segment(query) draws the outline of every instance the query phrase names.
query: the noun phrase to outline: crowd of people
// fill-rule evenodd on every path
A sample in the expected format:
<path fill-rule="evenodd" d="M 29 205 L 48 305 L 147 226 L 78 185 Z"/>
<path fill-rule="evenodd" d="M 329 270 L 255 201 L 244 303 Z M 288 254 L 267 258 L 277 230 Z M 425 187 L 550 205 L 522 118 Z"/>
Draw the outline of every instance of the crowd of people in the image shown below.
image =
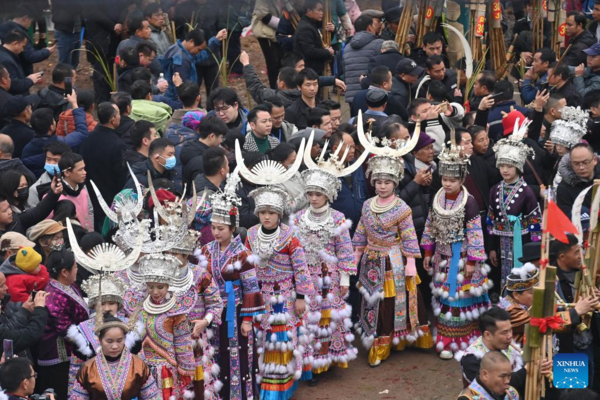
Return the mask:
<path fill-rule="evenodd" d="M 470 80 L 468 54 L 442 25 L 422 31 L 417 8 L 405 44 L 396 40 L 407 2 L 382 0 L 381 9 L 361 9 L 355 0 L 231 0 L 222 4 L 204 0 L 52 0 L 51 5 L 42 0 L 15 5 L 0 24 L 0 351 L 0 398 L 109 399 L 237 399 L 288 400 L 304 385 L 316 386 L 331 368 L 380 367 L 393 353 L 409 347 L 429 349 L 444 362 L 459 363 L 465 390 L 449 397 L 462 399 L 524 399 L 528 374 L 522 354 L 534 289 L 547 262 L 542 255 L 543 216 L 548 199 L 582 231 L 549 243 L 550 264 L 557 267 L 556 297 L 559 305 L 553 353 L 585 353 L 589 360 L 589 389 L 574 391 L 547 386 L 547 399 L 598 399 L 594 361 L 600 350 L 598 315 L 600 291 L 580 296 L 578 280 L 594 207 L 591 187 L 600 176 L 600 1 L 564 2 L 566 45 L 556 53 L 550 23 L 537 24 L 530 0 L 500 1 L 502 32 L 520 65 L 501 75 L 485 58 Z M 256 37 L 266 62 L 265 80 L 250 53 L 242 50 L 242 35 Z M 83 53 L 91 66 L 93 91 L 77 87 Z M 447 1 L 448 24 L 459 25 L 460 4 Z M 58 60 L 48 78 L 37 69 L 56 52 Z M 227 82 L 244 79 L 249 106 Z M 544 357 L 536 368 L 551 382 L 552 362 Z M 534 47 L 535 30 L 545 25 L 543 47 Z M 357 360 L 359 344 L 367 352 L 366 360 Z M 49 31 L 43 14 L 50 15 L 53 31 Z"/>

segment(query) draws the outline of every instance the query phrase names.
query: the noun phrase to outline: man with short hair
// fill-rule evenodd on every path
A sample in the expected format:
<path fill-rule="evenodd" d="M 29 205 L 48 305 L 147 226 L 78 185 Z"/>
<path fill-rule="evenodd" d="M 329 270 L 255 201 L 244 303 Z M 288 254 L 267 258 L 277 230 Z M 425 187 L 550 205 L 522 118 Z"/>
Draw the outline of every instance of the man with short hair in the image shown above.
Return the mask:
<path fill-rule="evenodd" d="M 0 64 L 0 130 L 10 121 L 5 121 L 8 117 L 6 106 L 8 102 L 12 96 L 9 92 L 11 85 L 11 80 L 10 75 L 4 66 Z"/>
<path fill-rule="evenodd" d="M 5 391 L 7 400 L 13 400 L 26 399 L 34 393 L 36 383 L 37 375 L 30 360 L 26 358 L 17 357 L 12 359 L 6 360 L 4 365 L 0 366 L 0 383 Z"/>
<path fill-rule="evenodd" d="M 14 151 L 13 156 L 16 158 L 21 158 L 23 149 L 33 138 L 35 133 L 31 127 L 30 122 L 32 114 L 32 102 L 30 97 L 26 97 L 21 95 L 18 95 L 11 98 L 6 105 L 6 111 L 7 115 L 10 119 L 10 123 L 2 128 L 0 132 L 10 136 L 14 144 Z"/>
<path fill-rule="evenodd" d="M 271 109 L 269 105 L 265 104 L 261 104 L 252 109 L 248 114 L 248 120 L 251 130 L 247 133 L 243 147 L 244 150 L 249 151 L 257 151 L 266 154 L 268 150 L 275 148 L 280 142 L 278 139 L 271 135 L 272 124 Z"/>
<path fill-rule="evenodd" d="M 226 179 L 229 172 L 229 163 L 224 150 L 219 147 L 211 147 L 204 152 L 203 157 L 203 166 L 204 172 L 196 176 L 194 180 L 197 192 L 200 192 L 206 189 L 209 193 L 213 193 L 223 188 Z"/>
<path fill-rule="evenodd" d="M 593 184 L 594 179 L 600 179 L 600 168 L 592 147 L 584 143 L 579 143 L 571 148 L 569 162 L 565 167 L 568 169 L 561 174 L 563 178 L 557 187 L 556 196 L 556 202 L 559 207 L 566 215 L 570 217 L 574 202 L 578 195 L 585 189 Z M 591 191 L 589 191 L 584 200 L 583 206 L 590 209 L 591 201 Z"/>
<path fill-rule="evenodd" d="M 14 145 L 12 140 L 9 136 L 4 134 L 0 134 L 0 174 L 10 169 L 15 169 L 24 174 L 29 184 L 30 183 L 35 182 L 36 178 L 34 174 L 27 168 L 22 163 L 21 159 L 11 157 L 14 150 Z"/>
<path fill-rule="evenodd" d="M 138 44 L 149 41 L 152 32 L 150 27 L 150 23 L 146 20 L 144 16 L 139 14 L 135 14 L 128 20 L 128 29 L 131 35 L 129 38 L 124 40 L 120 42 L 115 53 L 120 54 L 126 50 L 135 48 Z"/>
<path fill-rule="evenodd" d="M 569 70 L 569 66 L 563 63 L 554 62 L 550 66 L 548 73 L 548 81 L 550 88 L 550 93 L 556 93 L 565 97 L 567 106 L 577 107 L 583 105 L 583 97 L 576 88 L 572 81 L 573 75 Z"/>
<path fill-rule="evenodd" d="M 307 120 L 307 124 L 312 128 L 319 129 L 325 131 L 325 135 L 322 137 L 325 139 L 329 138 L 332 134 L 331 116 L 329 110 L 319 107 L 315 107 L 309 111 Z"/>
<path fill-rule="evenodd" d="M 587 18 L 584 13 L 574 10 L 568 12 L 565 23 L 566 31 L 566 36 L 569 37 L 569 51 L 563 57 L 562 61 L 570 66 L 576 67 L 586 62 L 586 56 L 583 52 L 598 42 L 592 33 L 586 29 L 587 22 Z"/>
<path fill-rule="evenodd" d="M 197 63 L 207 60 L 212 55 L 206 50 L 207 45 L 203 30 L 195 29 L 187 33 L 184 40 L 179 40 L 169 48 L 160 60 L 161 65 L 165 74 L 165 78 L 169 84 L 169 88 L 166 93 L 168 97 L 175 99 L 177 95 L 172 78 L 178 72 L 183 82 L 190 81 L 198 83 L 198 78 L 196 68 Z M 227 38 L 227 29 L 222 29 L 217 35 L 209 40 L 208 46 L 212 52 L 218 54 L 221 47 L 221 41 Z"/>
<path fill-rule="evenodd" d="M 588 133 L 583 137 L 593 148 L 596 153 L 600 152 L 600 89 L 587 93 L 584 99 L 582 108 L 589 110 L 589 118 L 587 123 Z"/>
<path fill-rule="evenodd" d="M 426 75 L 423 76 L 416 85 L 418 87 L 422 80 L 427 76 L 433 81 L 439 81 L 443 83 L 446 88 L 447 98 L 462 103 L 462 93 L 461 93 L 457 83 L 457 73 L 452 69 L 447 69 L 445 65 L 443 57 L 438 55 L 435 55 L 427 58 L 425 62 L 425 69 Z M 423 97 L 427 91 L 430 82 L 425 82 L 422 86 L 419 93 L 415 93 L 415 97 Z"/>
<path fill-rule="evenodd" d="M 502 81 L 498 81 L 494 86 L 495 101 L 488 115 L 489 131 L 489 137 L 495 141 L 500 140 L 503 136 L 504 130 L 502 124 L 503 116 L 508 113 L 513 109 L 519 111 L 526 116 L 530 114 L 529 109 L 518 105 L 514 100 L 514 85 L 508 80 L 504 80 Z"/>
<path fill-rule="evenodd" d="M 547 84 L 549 75 L 548 72 L 551 64 L 556 61 L 556 54 L 552 49 L 546 48 L 541 48 L 534 53 L 531 68 L 526 72 L 521 90 L 521 99 L 525 105 L 529 104 L 534 101 L 537 93 L 542 91 L 544 86 Z M 534 82 L 534 80 L 537 74 L 538 79 Z"/>
<path fill-rule="evenodd" d="M 328 43 L 324 46 L 320 30 L 324 16 L 324 12 L 322 0 L 304 0 L 305 12 L 297 26 L 293 38 L 293 50 L 301 53 L 304 57 L 306 68 L 310 68 L 316 72 L 318 76 L 324 74 L 325 64 L 334 56 L 334 51 Z M 335 28 L 333 23 L 328 23 L 329 29 L 332 32 Z"/>
<path fill-rule="evenodd" d="M 354 24 L 356 32 L 347 45 L 343 54 L 345 80 L 347 87 L 345 95 L 345 99 L 347 103 L 352 103 L 354 97 L 361 89 L 360 77 L 368 72 L 369 61 L 381 52 L 383 40 L 376 37 L 376 28 L 372 18 L 366 15 L 362 15 L 355 20 Z"/>
<path fill-rule="evenodd" d="M 5 35 L 14 30 L 19 30 L 29 36 L 29 30 L 34 22 L 40 17 L 40 11 L 32 4 L 25 3 L 18 6 L 15 11 L 13 19 L 0 25 L 0 39 L 3 43 Z M 23 68 L 26 75 L 33 74 L 33 64 L 41 62 L 49 58 L 56 48 L 56 44 L 51 47 L 37 50 L 34 46 L 30 38 L 28 37 L 27 43 L 23 51 L 20 56 Z"/>
<path fill-rule="evenodd" d="M 153 182 L 158 179 L 166 179 L 174 183 L 177 191 L 181 193 L 182 187 L 178 182 L 182 179 L 177 180 L 175 166 L 176 166 L 175 147 L 174 143 L 165 138 L 156 138 L 150 145 L 148 152 L 148 158 L 144 161 L 131 166 L 132 170 L 140 184 L 147 188 L 149 187 L 148 174 L 148 170 L 150 173 L 150 178 Z M 128 188 L 135 189 L 135 184 L 132 176 L 123 187 Z"/>
<path fill-rule="evenodd" d="M 544 114 L 544 119 L 543 124 L 546 128 L 546 132 L 550 132 L 551 126 L 553 122 L 562 118 L 561 110 L 567 105 L 566 98 L 562 94 L 558 93 L 552 93 L 544 106 L 543 110 Z"/>
<path fill-rule="evenodd" d="M 127 149 L 123 157 L 124 161 L 125 162 L 132 166 L 140 162 L 143 162 L 147 160 L 149 152 L 149 147 L 154 140 L 159 137 L 153 123 L 143 120 L 136 121 L 130 132 L 130 137 L 133 145 Z"/>
<path fill-rule="evenodd" d="M 152 88 L 149 83 L 138 79 L 131 87 L 132 107 L 131 117 L 134 121 L 145 120 L 152 122 L 155 126 L 158 133 L 162 136 L 166 130 L 167 122 L 170 118 L 172 114 L 172 110 L 170 106 L 161 102 L 156 102 L 152 100 Z"/>
<path fill-rule="evenodd" d="M 296 126 L 300 130 L 308 127 L 307 122 L 308 112 L 310 108 L 314 108 L 319 102 L 317 95 L 319 89 L 318 78 L 318 74 L 313 70 L 309 68 L 306 68 L 297 75 L 297 86 L 302 96 L 286 109 L 285 119 Z"/>
<path fill-rule="evenodd" d="M 210 148 L 219 147 L 228 131 L 226 124 L 218 116 L 206 116 L 199 125 L 198 130 L 198 140 L 190 140 L 183 144 L 180 155 L 180 160 L 183 167 L 183 180 L 189 186 L 196 176 L 204 172 L 203 154 Z"/>
<path fill-rule="evenodd" d="M 73 110 L 73 114 L 76 130 L 70 133 L 66 136 L 58 136 L 55 134 L 57 125 L 52 110 L 46 108 L 36 110 L 31 117 L 31 125 L 35 133 L 34 138 L 23 148 L 22 157 L 23 162 L 38 178 L 44 171 L 44 165 L 45 153 L 43 150 L 48 143 L 55 141 L 60 141 L 65 143 L 74 151 L 78 151 L 81 145 L 89 135 L 85 110 L 79 107 L 77 101 L 77 94 L 74 92 L 66 98 Z"/>
<path fill-rule="evenodd" d="M 400 61 L 396 67 L 396 74 L 394 77 L 391 92 L 391 96 L 396 96 L 400 104 L 407 108 L 408 108 L 413 98 L 413 92 L 412 87 L 423 73 L 424 69 L 416 64 L 416 62 L 407 58 Z"/>
<path fill-rule="evenodd" d="M 40 101 L 37 105 L 36 109 L 47 108 L 51 109 L 53 112 L 56 120 L 58 120 L 61 113 L 69 108 L 70 105 L 65 96 L 67 94 L 65 90 L 65 82 L 67 78 L 71 78 L 71 87 L 73 91 L 76 83 L 76 72 L 70 64 L 59 64 L 54 67 L 52 74 L 52 83 L 46 88 L 40 90 L 38 94 Z"/>
<path fill-rule="evenodd" d="M 119 126 L 121 118 L 119 109 L 115 104 L 108 102 L 100 103 L 97 111 L 99 123 L 81 146 L 80 153 L 83 157 L 89 172 L 89 179 L 94 181 L 103 197 L 107 201 L 111 201 L 122 189 L 128 174 L 123 162 L 122 156 L 127 147 L 115 131 Z M 92 196 L 93 207 L 96 211 L 94 215 L 96 230 L 100 231 L 104 220 L 105 215 L 100 206 L 95 196 Z"/>
<path fill-rule="evenodd" d="M 491 71 L 485 70 L 480 72 L 474 82 L 473 87 L 472 93 L 469 101 L 471 110 L 477 110 L 482 99 L 487 96 L 493 93 L 496 82 L 496 75 Z"/>
<path fill-rule="evenodd" d="M 376 135 L 379 127 L 388 117 L 384 110 L 387 108 L 388 94 L 384 89 L 378 88 L 368 89 L 366 97 L 367 109 L 363 114 L 363 122 L 366 123 L 373 122 L 373 134 Z M 356 117 L 352 117 L 349 122 L 350 124 L 355 125 L 356 123 Z"/>
<path fill-rule="evenodd" d="M 85 184 L 87 175 L 85 168 L 85 163 L 81 155 L 73 152 L 66 152 L 60 159 L 58 166 L 61 173 L 61 177 L 63 184 L 63 193 L 59 200 L 70 200 L 75 206 L 77 220 L 81 226 L 89 232 L 94 231 L 94 209 Z"/>
<path fill-rule="evenodd" d="M 60 173 L 59 162 L 63 154 L 71 151 L 70 147 L 63 142 L 57 141 L 52 141 L 45 146 L 43 150 L 45 154 L 44 172 L 33 185 L 29 186 L 29 196 L 27 202 L 28 207 L 31 208 L 35 207 L 40 201 L 43 196 L 50 190 L 50 185 L 52 178 Z"/>
<path fill-rule="evenodd" d="M 34 84 L 41 83 L 43 72 L 34 73 L 27 75 L 21 60 L 20 55 L 28 43 L 28 36 L 20 30 L 14 30 L 6 34 L 2 41 L 2 46 L 0 46 L 0 64 L 4 66 L 9 73 L 11 80 L 10 93 L 14 95 L 28 95 L 30 89 Z"/>
<path fill-rule="evenodd" d="M 150 3 L 143 11 L 144 18 L 149 22 L 149 26 L 151 31 L 149 41 L 153 43 L 157 50 L 157 56 L 162 56 L 172 44 L 165 30 L 165 15 L 159 3 Z"/>
<path fill-rule="evenodd" d="M 408 114 L 405 107 L 401 104 L 399 96 L 395 96 L 391 92 L 393 85 L 393 76 L 391 70 L 385 65 L 378 65 L 371 70 L 369 76 L 370 86 L 366 89 L 359 91 L 356 95 L 351 105 L 351 116 L 354 117 L 357 115 L 359 110 L 366 112 L 368 108 L 366 99 L 368 90 L 379 88 L 388 93 L 387 105 L 384 111 L 387 115 L 395 114 L 399 116 L 404 120 L 408 120 Z M 395 70 L 395 65 L 392 70 Z"/>
<path fill-rule="evenodd" d="M 228 129 L 235 130 L 245 137 L 247 126 L 247 110 L 245 110 L 235 90 L 228 87 L 222 87 L 216 89 L 212 92 L 208 102 L 214 109 L 206 115 L 211 116 L 215 115 L 221 119 L 226 124 Z"/>
<path fill-rule="evenodd" d="M 395 40 L 398 28 L 399 21 L 401 17 L 402 13 L 402 8 L 395 6 L 395 7 L 383 8 L 386 25 L 379 37 L 385 41 Z"/>
<path fill-rule="evenodd" d="M 592 14 L 593 21 L 589 26 L 589 31 L 595 36 L 596 42 L 600 43 L 600 1 L 595 1 L 593 7 L 591 14 Z"/>
<path fill-rule="evenodd" d="M 441 56 L 446 67 L 449 68 L 448 59 L 445 53 L 445 43 L 441 34 L 436 31 L 431 31 L 422 36 L 422 48 L 418 48 L 411 52 L 411 57 L 417 64 L 419 66 L 424 68 L 426 65 L 426 60 L 431 57 L 436 56 Z"/>
<path fill-rule="evenodd" d="M 285 106 L 279 97 L 273 97 L 268 99 L 265 104 L 269 106 L 271 110 L 271 116 L 273 125 L 271 131 L 271 135 L 279 140 L 279 142 L 287 142 L 298 130 L 295 125 L 285 120 Z M 339 117 L 341 120 L 341 111 L 338 107 Z M 335 103 L 340 107 L 339 103 Z"/>
<path fill-rule="evenodd" d="M 423 98 L 416 98 L 407 109 L 410 116 L 409 127 L 409 131 L 413 132 L 417 121 L 420 121 L 420 127 L 421 131 L 427 133 L 434 141 L 433 148 L 436 157 L 440 153 L 445 146 L 446 140 L 446 132 L 440 122 L 440 114 L 441 110 L 439 105 L 435 106 L 428 100 Z"/>
<path fill-rule="evenodd" d="M 189 81 L 187 82 L 183 82 L 177 89 L 178 97 L 184 108 L 174 110 L 172 116 L 166 124 L 167 128 L 174 124 L 181 125 L 183 116 L 191 111 L 198 111 L 206 114 L 206 111 L 199 107 L 201 100 L 200 88 L 198 84 L 194 82 Z"/>
<path fill-rule="evenodd" d="M 115 104 L 118 108 L 121 116 L 120 121 L 120 125 L 114 130 L 117 134 L 127 146 L 131 146 L 132 144 L 130 136 L 130 131 L 136 121 L 133 120 L 130 116 L 132 109 L 132 99 L 129 93 L 119 91 L 116 93 L 111 95 L 111 102 Z"/>
<path fill-rule="evenodd" d="M 570 71 L 574 72 L 575 78 L 573 79 L 573 83 L 580 94 L 584 96 L 589 92 L 595 90 L 600 89 L 600 43 L 597 43 L 581 52 L 587 56 L 587 68 L 583 64 L 579 64 L 575 67 L 570 67 Z"/>
<path fill-rule="evenodd" d="M 469 400 L 482 398 L 497 399 L 518 399 L 519 395 L 516 389 L 510 386 L 510 382 L 512 373 L 512 368 L 509 360 L 504 354 L 499 351 L 491 351 L 484 355 L 481 360 L 480 370 L 476 378 L 470 384 L 470 385 L 459 394 L 458 400 Z"/>

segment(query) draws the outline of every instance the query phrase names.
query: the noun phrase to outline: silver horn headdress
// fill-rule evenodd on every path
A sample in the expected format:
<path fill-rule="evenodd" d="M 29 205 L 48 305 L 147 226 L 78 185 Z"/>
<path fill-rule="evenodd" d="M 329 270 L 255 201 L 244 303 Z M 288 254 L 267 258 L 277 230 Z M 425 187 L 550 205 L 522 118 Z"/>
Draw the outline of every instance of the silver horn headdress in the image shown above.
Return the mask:
<path fill-rule="evenodd" d="M 136 176 L 131 169 L 129 163 L 127 163 L 128 168 L 134 182 L 137 199 L 130 197 L 124 197 L 120 200 L 115 202 L 115 210 L 112 210 L 105 201 L 95 183 L 91 180 L 90 182 L 100 205 L 106 216 L 113 222 L 117 224 L 119 223 L 119 215 L 124 221 L 128 222 L 132 219 L 135 219 L 141 213 L 143 206 L 143 199 L 144 197 L 142 188 Z"/>
<path fill-rule="evenodd" d="M 284 191 L 273 186 L 287 181 L 297 172 L 302 163 L 302 157 L 298 156 L 292 166 L 288 169 L 275 161 L 271 160 L 264 160 L 256 165 L 250 170 L 245 166 L 239 143 L 236 139 L 235 151 L 236 159 L 240 175 L 252 183 L 265 186 L 252 191 L 249 195 L 255 200 L 255 213 L 257 216 L 260 211 L 270 209 L 282 216 L 289 200 L 288 194 Z M 305 139 L 303 138 L 297 153 L 299 155 L 304 154 L 305 144 Z"/>
<path fill-rule="evenodd" d="M 241 206 L 241 199 L 237 196 L 236 191 L 241 182 L 239 174 L 240 165 L 238 165 L 234 171 L 228 176 L 224 189 L 215 193 L 210 196 L 210 201 L 212 208 L 212 222 L 228 225 L 232 226 L 232 217 L 235 217 L 235 227 L 239 227 L 239 211 L 238 207 Z"/>
<path fill-rule="evenodd" d="M 363 125 L 362 111 L 358 112 L 357 123 L 358 137 L 360 142 L 365 149 L 368 149 L 375 156 L 369 159 L 366 174 L 369 176 L 372 183 L 377 179 L 388 179 L 393 181 L 398 185 L 404 174 L 404 162 L 402 157 L 412 151 L 418 141 L 420 133 L 420 121 L 417 121 L 413 135 L 409 140 L 402 143 L 396 143 L 396 148 L 392 148 L 386 143 L 381 147 L 376 147 L 365 135 Z"/>
<path fill-rule="evenodd" d="M 327 159 L 325 159 L 329 141 L 325 142 L 321 153 L 315 163 L 311 156 L 311 150 L 314 138 L 314 130 L 310 136 L 304 152 L 304 163 L 309 168 L 301 173 L 305 184 L 305 192 L 314 191 L 325 194 L 331 203 L 337 198 L 338 193 L 341 188 L 341 184 L 338 178 L 349 175 L 360 168 L 370 153 L 370 146 L 366 148 L 362 154 L 352 165 L 346 166 L 345 161 L 350 150 L 348 146 L 340 158 L 340 153 L 343 146 L 340 145 L 332 155 Z"/>
<path fill-rule="evenodd" d="M 464 154 L 461 155 L 461 151 L 463 150 L 462 146 L 456 144 L 455 130 L 451 129 L 450 136 L 451 134 L 451 143 L 443 149 L 439 156 L 439 175 L 443 177 L 464 179 L 466 177 L 467 169 L 469 161 L 469 157 Z"/>
<path fill-rule="evenodd" d="M 150 172 L 148 170 L 148 179 L 150 192 L 154 205 L 154 209 L 163 220 L 168 224 L 179 225 L 185 223 L 188 227 L 193 222 L 198 204 L 197 194 L 194 181 L 192 183 L 192 203 L 190 208 L 182 197 L 173 202 L 165 202 L 164 207 L 160 202 L 158 198 L 151 179 Z M 200 204 L 203 204 L 206 196 L 206 191 L 204 191 Z"/>

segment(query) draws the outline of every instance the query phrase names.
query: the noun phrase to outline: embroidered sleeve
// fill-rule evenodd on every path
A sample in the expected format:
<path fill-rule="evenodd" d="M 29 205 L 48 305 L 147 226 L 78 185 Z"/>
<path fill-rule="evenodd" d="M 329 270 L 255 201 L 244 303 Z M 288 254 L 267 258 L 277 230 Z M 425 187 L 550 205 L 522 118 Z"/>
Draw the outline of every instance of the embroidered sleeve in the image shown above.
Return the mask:
<path fill-rule="evenodd" d="M 467 255 L 467 261 L 474 262 L 481 261 L 485 261 L 487 257 L 485 253 L 483 233 L 481 223 L 481 217 L 479 213 L 479 209 L 475 200 L 472 196 L 469 196 L 465 209 L 465 223 L 466 233 Z"/>
<path fill-rule="evenodd" d="M 85 362 L 74 354 L 72 354 L 70 360 L 69 370 L 68 385 L 68 389 L 69 399 L 71 393 L 74 389 L 77 378 L 77 374 Z"/>
<path fill-rule="evenodd" d="M 213 315 L 212 323 L 216 326 L 221 324 L 221 317 L 223 309 L 223 303 L 218 286 L 210 273 L 205 272 L 200 284 L 200 294 L 203 299 L 206 313 L 209 313 Z"/>
<path fill-rule="evenodd" d="M 406 216 L 399 221 L 398 226 L 398 231 L 400 232 L 400 236 L 403 255 L 407 257 L 417 258 L 421 258 L 421 255 L 417 237 L 413 222 L 412 216 L 412 212 L 409 212 Z"/>
<path fill-rule="evenodd" d="M 196 364 L 193 352 L 192 344 L 191 331 L 185 315 L 177 315 L 179 316 L 169 317 L 174 319 L 173 328 L 173 336 L 174 340 L 175 356 L 177 363 L 178 372 L 183 375 L 188 376 L 193 376 Z"/>
<path fill-rule="evenodd" d="M 352 243 L 349 230 L 349 226 L 351 226 L 351 222 L 342 217 L 338 224 L 338 230 L 340 230 L 339 234 L 334 238 L 335 248 L 335 253 L 338 260 L 338 269 L 350 275 L 357 275 L 357 267 L 355 264 Z"/>
<path fill-rule="evenodd" d="M 365 226 L 363 222 L 364 216 L 359 220 L 359 222 L 352 239 L 352 244 L 356 250 L 362 252 L 367 245 L 367 239 L 366 230 Z"/>
<path fill-rule="evenodd" d="M 308 268 L 304 250 L 295 234 L 293 234 L 289 239 L 289 253 L 290 261 L 292 265 L 294 273 L 295 289 L 298 294 L 310 296 L 314 294 L 314 287 L 308 271 Z"/>
<path fill-rule="evenodd" d="M 144 373 L 146 380 L 140 390 L 139 397 L 140 400 L 161 400 L 162 398 L 159 391 L 158 387 L 154 378 L 146 366 Z"/>
<path fill-rule="evenodd" d="M 242 304 L 240 314 L 243 317 L 252 317 L 256 315 L 265 313 L 265 307 L 259 285 L 256 271 L 253 265 L 244 260 L 240 274 L 240 278 L 242 290 Z"/>
<path fill-rule="evenodd" d="M 427 218 L 425 225 L 424 230 L 421 241 L 421 247 L 425 252 L 427 254 L 434 254 L 436 245 L 434 239 L 430 236 L 431 228 L 431 211 L 430 211 Z"/>
<path fill-rule="evenodd" d="M 87 373 L 86 375 L 84 368 L 81 368 L 77 374 L 76 378 L 73 383 L 73 388 L 69 387 L 68 400 L 85 400 L 89 399 L 89 393 L 83 385 L 88 381 Z"/>
<path fill-rule="evenodd" d="M 527 229 L 531 235 L 531 241 L 541 241 L 541 213 L 539 204 L 532 189 L 530 187 L 526 187 L 524 193 L 527 197 L 524 204 L 524 208 L 522 213 L 523 217 L 522 222 L 523 229 Z"/>
<path fill-rule="evenodd" d="M 496 194 L 498 189 L 496 184 L 491 190 L 489 196 L 489 203 L 488 210 L 486 218 L 486 223 L 489 234 L 490 233 L 492 232 L 493 227 L 495 219 L 494 206 L 496 203 Z"/>

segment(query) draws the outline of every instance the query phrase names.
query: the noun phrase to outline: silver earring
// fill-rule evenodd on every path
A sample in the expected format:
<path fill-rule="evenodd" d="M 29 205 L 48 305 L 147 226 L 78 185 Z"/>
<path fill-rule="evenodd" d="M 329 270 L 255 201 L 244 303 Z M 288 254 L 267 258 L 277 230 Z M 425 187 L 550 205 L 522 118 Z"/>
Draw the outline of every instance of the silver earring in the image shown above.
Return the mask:
<path fill-rule="evenodd" d="M 170 292 L 167 292 L 166 296 L 164 297 L 168 300 L 170 300 L 172 295 L 171 294 Z"/>

